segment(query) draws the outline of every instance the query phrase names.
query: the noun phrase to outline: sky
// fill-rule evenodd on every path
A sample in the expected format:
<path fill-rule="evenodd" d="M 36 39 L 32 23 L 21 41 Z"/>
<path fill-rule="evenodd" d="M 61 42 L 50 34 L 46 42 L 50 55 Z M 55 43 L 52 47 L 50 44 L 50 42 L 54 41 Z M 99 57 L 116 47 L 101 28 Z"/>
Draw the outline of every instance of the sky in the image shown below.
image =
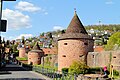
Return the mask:
<path fill-rule="evenodd" d="M 40 33 L 44 32 L 60 30 L 65 29 L 67 28 L 71 20 L 74 15 L 74 10 L 76 7 L 77 14 L 79 17 L 84 26 L 91 25 L 95 25 L 99 23 L 100 20 L 101 22 L 101 24 L 120 24 L 120 0 L 18 0 L 14 1 L 5 1 L 3 2 L 2 15 L 2 19 L 8 20 L 7 21 L 7 32 L 2 32 L 1 36 L 5 38 L 5 40 L 9 40 L 18 39 L 24 36 L 27 38 L 35 36 L 39 36 Z"/>

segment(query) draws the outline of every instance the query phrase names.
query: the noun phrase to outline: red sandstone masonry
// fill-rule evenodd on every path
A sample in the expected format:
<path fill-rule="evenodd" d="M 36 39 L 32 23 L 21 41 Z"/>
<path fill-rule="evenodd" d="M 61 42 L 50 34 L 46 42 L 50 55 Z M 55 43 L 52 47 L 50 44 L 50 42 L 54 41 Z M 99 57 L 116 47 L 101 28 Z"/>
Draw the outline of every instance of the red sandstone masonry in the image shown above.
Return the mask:
<path fill-rule="evenodd" d="M 19 51 L 19 56 L 20 58 L 25 57 L 26 50 L 24 49 L 26 48 L 20 48 Z"/>
<path fill-rule="evenodd" d="M 28 64 L 32 64 L 31 63 L 34 65 L 42 64 L 41 63 L 41 58 L 43 55 L 43 53 L 39 52 L 30 51 L 29 53 L 28 51 Z"/>
<path fill-rule="evenodd" d="M 73 61 L 78 60 L 86 61 L 84 57 L 87 55 L 88 51 L 92 51 L 93 50 L 92 47 L 93 49 L 93 45 L 91 44 L 90 46 L 88 42 L 88 45 L 83 44 L 89 41 L 84 39 L 78 40 L 73 39 L 75 40 L 70 39 L 72 40 L 62 40 L 58 41 L 58 70 L 61 71 L 61 69 L 67 67 L 67 68 L 71 66 L 69 65 L 71 65 Z M 88 50 L 91 49 L 92 49 L 92 50 Z"/>
<path fill-rule="evenodd" d="M 107 66 L 111 63 L 112 66 L 113 64 L 113 68 L 120 71 L 120 50 L 116 51 L 108 51 L 98 52 L 94 52 L 88 53 L 87 60 L 87 65 L 91 67 L 102 67 Z"/>

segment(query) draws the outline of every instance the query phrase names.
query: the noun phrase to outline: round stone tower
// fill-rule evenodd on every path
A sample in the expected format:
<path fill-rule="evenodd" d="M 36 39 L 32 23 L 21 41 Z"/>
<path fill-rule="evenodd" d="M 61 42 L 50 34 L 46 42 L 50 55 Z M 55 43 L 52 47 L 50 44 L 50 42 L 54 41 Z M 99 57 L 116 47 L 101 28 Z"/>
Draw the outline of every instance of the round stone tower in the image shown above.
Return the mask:
<path fill-rule="evenodd" d="M 58 40 L 58 69 L 60 72 L 62 68 L 69 68 L 70 66 L 73 62 L 74 61 L 76 60 L 83 61 L 86 63 L 87 63 L 87 55 L 89 51 L 93 51 L 94 39 L 93 41 L 92 37 L 89 36 L 85 29 L 76 13 L 76 10 L 74 16 L 72 19 L 66 31 L 67 32 L 61 35 L 60 36 Z"/>
<path fill-rule="evenodd" d="M 28 52 L 28 64 L 36 65 L 41 64 L 41 57 L 45 56 L 44 55 L 44 53 L 42 49 L 41 50 L 39 46 L 37 42 L 34 46 L 32 51 Z"/>
<path fill-rule="evenodd" d="M 19 51 L 19 57 L 21 58 L 25 57 L 26 50 L 24 49 L 26 48 L 20 48 Z"/>

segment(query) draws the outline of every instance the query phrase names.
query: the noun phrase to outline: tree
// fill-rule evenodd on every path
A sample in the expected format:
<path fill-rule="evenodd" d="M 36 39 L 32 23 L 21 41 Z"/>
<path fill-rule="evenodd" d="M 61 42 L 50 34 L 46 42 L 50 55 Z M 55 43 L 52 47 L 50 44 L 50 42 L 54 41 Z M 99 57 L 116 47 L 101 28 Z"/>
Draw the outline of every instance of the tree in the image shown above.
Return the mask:
<path fill-rule="evenodd" d="M 109 39 L 106 46 L 105 47 L 106 50 L 112 50 L 114 47 L 114 45 L 118 45 L 120 48 L 120 32 L 117 32 L 113 34 Z"/>
<path fill-rule="evenodd" d="M 6 45 L 7 49 L 8 48 L 10 47 L 10 42 L 11 41 L 7 40 Z"/>
<path fill-rule="evenodd" d="M 75 74 L 82 74 L 80 73 L 84 74 L 88 72 L 86 71 L 90 68 L 82 61 L 73 61 L 73 62 L 69 69 L 69 72 Z"/>
<path fill-rule="evenodd" d="M 44 36 L 45 33 L 44 32 L 40 34 L 40 36 Z"/>
<path fill-rule="evenodd" d="M 62 29 L 61 34 L 64 34 L 65 32 L 65 30 L 63 30 Z"/>
<path fill-rule="evenodd" d="M 25 44 L 25 38 L 26 37 L 22 36 L 22 43 Z"/>
<path fill-rule="evenodd" d="M 50 33 L 52 32 L 48 33 L 48 37 L 51 38 L 52 38 L 52 33 Z"/>

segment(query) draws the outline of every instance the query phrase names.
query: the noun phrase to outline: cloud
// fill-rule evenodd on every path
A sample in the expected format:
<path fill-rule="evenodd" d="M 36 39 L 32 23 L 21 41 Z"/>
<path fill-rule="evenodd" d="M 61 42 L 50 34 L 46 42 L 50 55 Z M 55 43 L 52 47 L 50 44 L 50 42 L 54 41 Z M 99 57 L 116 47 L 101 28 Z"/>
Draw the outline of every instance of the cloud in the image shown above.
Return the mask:
<path fill-rule="evenodd" d="M 33 35 L 31 34 L 21 34 L 17 37 L 15 38 L 18 39 L 22 39 L 23 35 L 25 38 L 25 39 L 33 37 Z"/>
<path fill-rule="evenodd" d="M 24 1 L 20 1 L 16 6 L 15 8 L 21 11 L 22 11 L 35 12 L 43 9 L 39 7 L 38 7 L 31 3 Z"/>
<path fill-rule="evenodd" d="M 31 26 L 30 21 L 30 17 L 28 15 L 24 15 L 24 14 L 18 11 L 10 10 L 11 9 L 6 9 L 4 10 L 3 11 L 3 19 L 6 19 L 7 21 L 8 29 L 10 30 L 12 30 L 10 29 L 15 30 L 13 29 L 18 30 L 22 28 L 30 28 Z"/>
<path fill-rule="evenodd" d="M 4 37 L 5 41 L 10 40 L 15 40 L 15 36 L 7 36 L 3 34 L 1 35 L 2 37 L 2 41 Z"/>
<path fill-rule="evenodd" d="M 43 13 L 46 15 L 49 13 L 47 12 Z"/>
<path fill-rule="evenodd" d="M 64 28 L 60 26 L 55 26 L 54 25 L 53 30 L 57 31 L 58 30 L 63 30 Z"/>
<path fill-rule="evenodd" d="M 110 5 L 113 4 L 115 3 L 113 1 L 108 1 L 104 3 Z"/>

